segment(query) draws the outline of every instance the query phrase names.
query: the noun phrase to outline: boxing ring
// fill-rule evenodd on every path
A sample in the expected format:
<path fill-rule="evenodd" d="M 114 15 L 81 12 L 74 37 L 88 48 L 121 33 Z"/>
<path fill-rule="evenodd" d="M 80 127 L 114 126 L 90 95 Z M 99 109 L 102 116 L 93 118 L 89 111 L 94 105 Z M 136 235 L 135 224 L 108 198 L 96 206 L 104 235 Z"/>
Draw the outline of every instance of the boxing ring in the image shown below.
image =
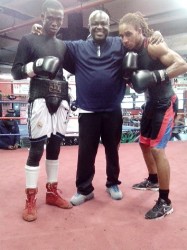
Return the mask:
<path fill-rule="evenodd" d="M 45 204 L 45 183 L 46 179 L 45 166 L 45 156 L 42 158 L 40 168 L 40 180 L 38 186 L 37 204 L 38 208 L 38 221 L 30 223 L 23 221 L 21 216 L 25 201 L 25 180 L 24 167 L 28 154 L 27 148 L 23 148 L 16 150 L 0 150 L 0 156 L 1 160 L 0 165 L 1 186 L 0 191 L 0 205 L 1 209 L 0 216 L 1 221 L 0 226 L 0 250 L 20 250 L 31 249 L 31 245 L 34 250 L 80 250 L 105 250 L 103 249 L 112 250 L 147 250 L 176 249 L 185 250 L 187 243 L 186 230 L 187 232 L 187 222 L 186 218 L 187 210 L 187 199 L 186 186 L 187 170 L 186 166 L 187 158 L 186 150 L 187 146 L 187 141 L 177 141 L 175 142 L 169 142 L 167 148 L 167 154 L 171 167 L 171 197 L 173 204 L 174 212 L 162 220 L 152 221 L 148 221 L 144 219 L 145 212 L 153 206 L 154 202 L 158 197 L 158 193 L 150 191 L 138 191 L 131 188 L 133 184 L 143 180 L 147 175 L 146 169 L 138 143 L 122 143 L 119 148 L 120 166 L 121 166 L 120 177 L 122 183 L 120 187 L 125 197 L 119 201 L 112 200 L 107 194 L 105 186 L 106 175 L 105 160 L 105 154 L 103 144 L 99 145 L 95 166 L 96 166 L 96 171 L 94 179 L 95 195 L 94 199 L 70 210 L 62 210 L 53 206 L 49 206 Z M 60 164 L 59 175 L 59 188 L 63 191 L 63 196 L 69 199 L 75 192 L 75 182 L 78 145 L 61 147 L 59 160 Z"/>
<path fill-rule="evenodd" d="M 138 142 L 140 130 L 140 124 L 139 122 L 142 116 L 138 116 L 138 119 L 130 119 L 129 117 L 129 121 L 125 120 L 125 122 L 123 122 L 122 129 L 121 143 L 127 143 Z M 78 136 L 79 136 L 78 125 L 78 118 L 76 117 L 72 117 L 70 116 L 65 137 L 63 138 L 62 145 L 66 146 L 77 145 L 78 145 L 79 141 Z M 0 134 L 0 138 L 2 136 L 10 135 L 8 136 L 19 135 L 20 137 L 20 143 L 21 147 L 29 147 L 30 145 L 27 124 L 18 124 L 20 133 L 18 134 Z M 182 139 L 183 140 L 187 140 L 187 126 L 185 125 L 181 127 L 180 126 L 181 131 L 180 135 Z M 17 122 L 22 120 L 26 121 L 28 119 L 25 117 L 17 117 L 14 116 L 10 117 L 0 117 L 1 120 L 6 120 L 10 119 L 18 121 Z M 177 126 L 174 127 L 177 128 Z"/>
<path fill-rule="evenodd" d="M 137 119 L 136 115 L 125 114 L 122 129 L 122 137 L 119 149 L 119 157 L 121 169 L 120 174 L 120 179 L 122 183 L 120 187 L 125 197 L 120 201 L 112 200 L 107 194 L 105 185 L 106 177 L 106 167 L 105 152 L 102 143 L 99 146 L 95 164 L 96 170 L 94 181 L 94 189 L 95 198 L 88 202 L 71 210 L 62 210 L 53 206 L 49 206 L 45 204 L 45 182 L 46 178 L 45 167 L 45 153 L 41 161 L 40 181 L 38 187 L 39 191 L 37 196 L 38 212 L 38 220 L 30 224 L 21 219 L 21 215 L 25 200 L 25 182 L 24 167 L 28 154 L 29 141 L 28 137 L 27 124 L 19 124 L 20 131 L 20 135 L 23 141 L 23 147 L 16 150 L 0 150 L 0 173 L 1 179 L 0 198 L 0 205 L 1 209 L 0 214 L 0 250 L 22 250 L 34 248 L 34 250 L 60 250 L 64 249 L 71 250 L 94 250 L 99 249 L 116 250 L 134 250 L 139 249 L 145 250 L 178 249 L 182 250 L 186 249 L 187 241 L 186 233 L 187 231 L 187 222 L 186 217 L 187 211 L 186 200 L 187 202 L 186 186 L 187 170 L 186 166 L 187 158 L 186 150 L 187 146 L 187 138 L 181 141 L 169 141 L 166 151 L 171 167 L 171 197 L 174 209 L 174 213 L 161 220 L 155 221 L 148 221 L 144 219 L 144 215 L 158 197 L 158 192 L 132 190 L 132 185 L 142 180 L 147 177 L 147 172 L 140 148 L 138 143 L 134 143 L 135 139 L 139 137 L 139 122 L 140 114 Z M 78 122 L 77 117 L 71 116 L 67 132 L 67 137 L 70 141 L 64 141 L 62 146 L 59 158 L 60 165 L 59 178 L 59 187 L 63 192 L 63 196 L 69 200 L 76 190 L 75 183 L 78 148 Z M 11 117 L 20 123 L 27 120 L 27 116 L 22 117 Z M 0 119 L 7 119 L 1 115 Z M 77 142 L 73 140 L 77 138 Z M 182 135 L 186 136 L 185 132 Z"/>

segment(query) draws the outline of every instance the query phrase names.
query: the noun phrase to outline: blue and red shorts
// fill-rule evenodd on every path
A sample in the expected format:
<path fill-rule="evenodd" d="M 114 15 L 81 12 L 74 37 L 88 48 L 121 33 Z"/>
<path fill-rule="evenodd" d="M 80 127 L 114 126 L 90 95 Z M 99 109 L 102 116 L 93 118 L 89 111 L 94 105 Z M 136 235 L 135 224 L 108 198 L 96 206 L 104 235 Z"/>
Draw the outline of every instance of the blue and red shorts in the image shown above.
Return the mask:
<path fill-rule="evenodd" d="M 174 120 L 176 113 L 176 109 L 177 97 L 178 96 L 174 95 L 170 98 L 168 98 L 163 100 L 155 101 L 149 100 L 146 104 L 143 113 L 141 121 L 140 137 L 139 142 L 148 146 L 163 149 L 161 148 L 165 148 L 171 136 L 173 125 L 174 127 Z"/>

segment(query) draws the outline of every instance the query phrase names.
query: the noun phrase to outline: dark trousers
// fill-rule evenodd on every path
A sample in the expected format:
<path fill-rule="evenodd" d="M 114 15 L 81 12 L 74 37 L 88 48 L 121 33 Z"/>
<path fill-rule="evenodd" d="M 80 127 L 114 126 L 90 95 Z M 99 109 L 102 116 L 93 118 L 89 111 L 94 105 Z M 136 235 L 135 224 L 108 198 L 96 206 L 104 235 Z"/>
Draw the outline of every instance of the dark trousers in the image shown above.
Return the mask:
<path fill-rule="evenodd" d="M 106 171 L 107 177 L 106 186 L 108 187 L 122 183 L 118 179 L 120 170 L 119 163 L 119 157 L 118 153 L 119 145 L 121 139 L 122 127 L 122 120 L 121 107 L 118 110 L 111 112 L 81 113 L 79 116 L 79 146 L 78 155 L 77 172 L 76 181 L 77 191 L 85 196 L 94 190 L 92 182 L 95 172 L 95 160 L 100 140 L 100 138 L 105 148 L 106 162 Z"/>

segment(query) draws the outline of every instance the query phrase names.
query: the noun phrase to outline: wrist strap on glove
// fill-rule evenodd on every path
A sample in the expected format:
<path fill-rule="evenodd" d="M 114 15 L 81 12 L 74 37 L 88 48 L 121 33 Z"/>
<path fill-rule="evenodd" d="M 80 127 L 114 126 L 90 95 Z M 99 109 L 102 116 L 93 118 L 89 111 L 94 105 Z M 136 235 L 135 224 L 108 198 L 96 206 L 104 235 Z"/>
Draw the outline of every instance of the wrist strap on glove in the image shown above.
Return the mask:
<path fill-rule="evenodd" d="M 169 77 L 166 71 L 167 70 L 157 70 L 159 71 L 154 71 L 153 78 L 154 76 L 155 82 L 159 83 L 164 82 L 165 82 L 169 81 Z"/>

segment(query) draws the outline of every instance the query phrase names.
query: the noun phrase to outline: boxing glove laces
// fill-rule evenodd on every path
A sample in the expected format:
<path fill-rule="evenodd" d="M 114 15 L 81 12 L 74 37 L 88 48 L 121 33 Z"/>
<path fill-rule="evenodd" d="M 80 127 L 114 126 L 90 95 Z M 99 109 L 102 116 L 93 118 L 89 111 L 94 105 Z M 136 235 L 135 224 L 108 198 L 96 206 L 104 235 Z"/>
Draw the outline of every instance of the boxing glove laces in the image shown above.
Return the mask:
<path fill-rule="evenodd" d="M 23 72 L 27 74 L 27 76 L 32 78 L 32 77 L 36 76 L 45 77 L 49 79 L 54 79 L 59 68 L 60 64 L 59 58 L 52 56 L 45 56 L 47 57 L 40 58 L 33 62 L 30 62 L 22 67 Z"/>

